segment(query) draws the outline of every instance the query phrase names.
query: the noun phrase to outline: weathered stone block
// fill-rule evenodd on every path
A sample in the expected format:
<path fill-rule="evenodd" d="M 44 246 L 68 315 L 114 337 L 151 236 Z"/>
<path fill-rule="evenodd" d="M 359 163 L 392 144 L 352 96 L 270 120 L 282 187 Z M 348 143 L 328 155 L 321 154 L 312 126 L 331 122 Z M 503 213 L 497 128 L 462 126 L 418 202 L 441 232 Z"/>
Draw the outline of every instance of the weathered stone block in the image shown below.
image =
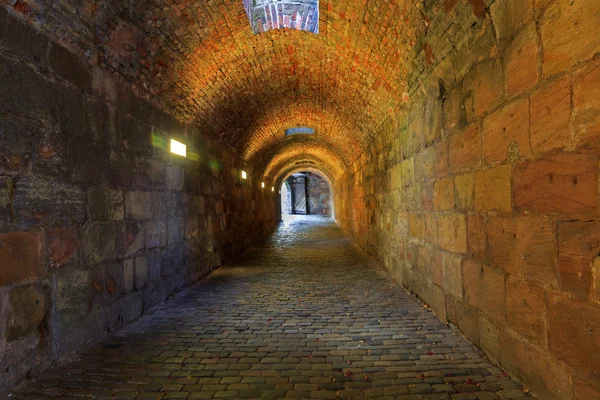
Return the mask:
<path fill-rule="evenodd" d="M 136 186 L 143 189 L 164 189 L 166 186 L 166 176 L 165 165 L 162 161 L 156 160 L 139 159 L 136 163 L 135 182 Z"/>
<path fill-rule="evenodd" d="M 11 342 L 22 339 L 39 328 L 46 318 L 50 305 L 48 289 L 45 285 L 40 283 L 23 286 L 18 286 L 12 289 L 9 295 L 10 313 L 6 334 L 7 341 Z"/>
<path fill-rule="evenodd" d="M 469 215 L 467 221 L 467 236 L 468 248 L 472 255 L 480 260 L 486 260 L 486 246 L 487 240 L 486 235 L 485 220 L 481 216 L 473 215 Z"/>
<path fill-rule="evenodd" d="M 456 87 L 448 92 L 445 100 L 443 103 L 442 116 L 444 129 L 452 130 L 466 120 L 465 111 L 463 101 L 463 93 L 460 87 Z"/>
<path fill-rule="evenodd" d="M 508 325 L 515 331 L 531 340 L 542 347 L 546 346 L 547 327 L 546 324 L 546 300 L 544 290 L 528 283 L 512 277 L 507 280 L 506 312 Z"/>
<path fill-rule="evenodd" d="M 48 39 L 33 29 L 25 23 L 9 15 L 3 9 L 0 13 L 5 15 L 0 16 L 1 23 L 0 26 L 0 46 L 3 47 L 3 51 L 36 66 L 47 65 Z"/>
<path fill-rule="evenodd" d="M 149 309 L 158 304 L 166 299 L 166 295 L 165 288 L 161 280 L 153 282 L 145 287 L 143 292 L 144 298 L 143 306 L 145 312 Z"/>
<path fill-rule="evenodd" d="M 483 158 L 486 163 L 491 163 L 508 159 L 513 160 L 530 154 L 529 133 L 529 103 L 528 99 L 523 99 L 506 106 L 490 115 L 484 120 L 483 127 Z"/>
<path fill-rule="evenodd" d="M 435 169 L 437 178 L 443 177 L 447 175 L 449 170 L 449 160 L 448 155 L 449 151 L 448 146 L 448 140 L 440 140 L 435 146 Z"/>
<path fill-rule="evenodd" d="M 558 269 L 560 277 L 561 289 L 581 297 L 587 297 L 592 286 L 592 265 L 595 258 L 600 253 L 600 223 L 597 221 L 573 221 L 569 222 L 559 222 L 558 227 Z"/>
<path fill-rule="evenodd" d="M 153 193 L 136 191 L 129 191 L 125 193 L 125 214 L 127 219 L 144 220 L 153 218 L 155 213 L 155 207 L 152 198 Z"/>
<path fill-rule="evenodd" d="M 463 210 L 469 210 L 473 208 L 474 198 L 474 174 L 470 173 L 472 174 L 467 174 L 454 177 L 456 194 L 455 197 L 456 208 Z"/>
<path fill-rule="evenodd" d="M 597 382 L 600 369 L 600 360 L 597 356 L 600 345 L 600 307 L 562 295 L 556 295 L 548 293 L 548 323 L 549 343 L 551 354 L 564 362 L 583 376 Z"/>
<path fill-rule="evenodd" d="M 571 86 L 568 78 L 564 78 L 556 81 L 532 94 L 530 98 L 530 138 L 533 151 L 537 153 L 543 153 L 555 149 L 567 147 L 571 136 L 570 120 L 571 112 Z"/>
<path fill-rule="evenodd" d="M 538 64 L 538 51 L 537 34 L 535 25 L 530 24 L 518 33 L 506 50 L 504 54 L 505 60 L 505 71 L 507 90 L 508 96 L 514 96 L 528 91 L 532 88 L 536 86 L 539 78 Z M 521 4 L 526 2 L 521 0 Z"/>
<path fill-rule="evenodd" d="M 463 295 L 465 302 L 471 306 L 478 309 L 492 322 L 498 325 L 503 325 L 505 318 L 505 274 L 493 268 L 470 260 L 464 260 L 462 268 L 462 273 Z"/>
<path fill-rule="evenodd" d="M 125 293 L 132 291 L 134 288 L 135 264 L 135 259 L 128 259 L 123 261 L 123 289 Z"/>
<path fill-rule="evenodd" d="M 459 256 L 443 253 L 442 260 L 442 286 L 446 294 L 450 294 L 456 299 L 462 299 L 462 289 L 463 285 L 462 280 L 462 268 L 461 264 L 462 260 Z"/>
<path fill-rule="evenodd" d="M 512 207 L 511 192 L 511 165 L 504 165 L 493 168 L 475 172 L 475 209 L 483 211 L 510 211 Z"/>
<path fill-rule="evenodd" d="M 502 331 L 501 331 L 500 327 L 494 324 L 481 315 L 478 322 L 479 332 L 479 345 L 484 352 L 495 362 L 498 362 L 500 358 L 500 347 Z"/>
<path fill-rule="evenodd" d="M 70 226 L 72 227 L 56 228 L 49 232 L 48 243 L 48 253 L 50 261 L 50 267 L 54 268 L 58 268 L 71 263 L 76 263 L 79 259 L 79 250 L 81 243 L 79 234 L 79 230 L 77 226 Z"/>
<path fill-rule="evenodd" d="M 504 39 L 510 37 L 518 28 L 522 26 L 533 17 L 533 0 L 504 0 L 506 1 L 496 2 L 489 7 L 496 32 L 496 36 L 500 39 Z"/>
<path fill-rule="evenodd" d="M 167 224 L 162 221 L 152 221 L 146 223 L 146 248 L 149 249 L 156 247 L 162 247 L 167 245 Z"/>
<path fill-rule="evenodd" d="M 555 226 L 550 219 L 543 217 L 514 217 L 510 218 L 490 217 L 487 222 L 486 228 L 490 253 L 493 263 L 510 274 L 523 277 L 545 287 L 556 288 L 558 283 L 555 267 L 556 263 L 555 257 L 556 251 L 555 234 Z"/>
<path fill-rule="evenodd" d="M 119 263 L 120 264 L 110 264 L 103 267 L 103 275 L 97 275 L 104 277 L 105 283 L 104 285 L 105 289 L 104 302 L 108 305 L 112 304 L 119 297 L 125 292 L 125 286 L 124 265 Z"/>
<path fill-rule="evenodd" d="M 84 262 L 90 264 L 94 264 L 106 261 L 117 259 L 117 242 L 122 233 L 120 226 L 115 224 L 89 224 L 84 228 L 83 241 L 83 248 Z"/>
<path fill-rule="evenodd" d="M 166 167 L 166 179 L 167 189 L 170 190 L 179 191 L 183 190 L 184 186 L 184 171 L 181 167 L 173 165 L 167 164 Z"/>
<path fill-rule="evenodd" d="M 445 178 L 439 179 L 435 182 L 434 187 L 434 197 L 433 202 L 435 210 L 440 210 L 445 211 L 450 210 L 454 208 L 454 181 L 452 177 L 447 177 Z"/>
<path fill-rule="evenodd" d="M 0 59 L 0 82 L 4 82 L 0 87 L 0 111 L 12 115 L 25 116 L 33 120 L 56 121 L 56 111 L 55 107 L 58 102 L 58 98 L 57 87 L 36 73 L 30 68 L 25 68 L 18 62 L 2 57 Z"/>
<path fill-rule="evenodd" d="M 503 88 L 502 75 L 499 63 L 492 61 L 488 61 L 477 65 L 465 76 L 463 83 L 463 89 L 465 97 L 465 106 L 468 123 L 482 115 L 499 104 L 502 96 Z"/>
<path fill-rule="evenodd" d="M 560 213 L 568 215 L 596 214 L 598 209 L 598 154 L 592 153 L 565 153 L 555 155 L 548 158 L 519 163 L 515 167 L 513 181 L 515 208 L 535 213 Z"/>
<path fill-rule="evenodd" d="M 600 303 L 600 256 L 594 259 L 592 266 L 592 297 L 596 302 Z"/>
<path fill-rule="evenodd" d="M 2 260 L 2 268 L 0 268 L 0 287 L 10 284 L 31 281 L 45 276 L 46 250 L 45 237 L 44 232 L 11 232 L 4 234 L 0 234 L 0 260 Z"/>
<path fill-rule="evenodd" d="M 156 248 L 148 251 L 148 272 L 147 283 L 150 283 L 160 279 L 161 277 L 161 271 L 162 251 L 161 249 Z"/>
<path fill-rule="evenodd" d="M 562 72 L 577 64 L 589 59 L 600 50 L 600 36 L 589 33 L 595 32 L 600 14 L 600 3 L 595 0 L 576 0 L 571 2 L 563 1 L 556 1 L 550 4 L 543 14 L 540 26 L 543 49 L 543 70 L 545 76 L 557 74 Z"/>
<path fill-rule="evenodd" d="M 600 64 L 595 63 L 583 70 L 579 76 L 573 81 L 573 123 L 575 127 L 576 135 L 576 143 L 587 148 L 600 149 Z"/>
<path fill-rule="evenodd" d="M 71 179 L 78 183 L 91 186 L 101 184 L 108 182 L 110 173 L 110 150 L 106 147 L 90 141 L 86 139 L 80 139 L 78 140 L 72 140 L 69 146 L 67 161 L 71 174 Z"/>
<path fill-rule="evenodd" d="M 50 46 L 49 57 L 50 65 L 54 73 L 60 77 L 60 78 L 70 82 L 83 91 L 91 91 L 92 78 L 89 67 L 86 66 L 80 59 L 80 58 L 63 47 L 53 42 Z"/>
<path fill-rule="evenodd" d="M 93 294 L 103 287 L 100 286 L 95 288 L 91 279 L 89 270 L 76 269 L 71 271 L 62 271 L 56 274 L 56 304 L 57 312 L 61 315 L 61 319 L 67 324 L 83 317 L 90 310 L 93 303 L 91 301 Z"/>
<path fill-rule="evenodd" d="M 457 132 L 449 137 L 449 161 L 450 171 L 454 173 L 472 169 L 478 166 L 481 161 L 481 139 L 478 124 L 473 124 L 462 130 Z"/>
<path fill-rule="evenodd" d="M 172 217 L 168 219 L 168 245 L 171 246 L 181 243 L 184 239 L 184 235 L 185 223 L 183 217 Z"/>
<path fill-rule="evenodd" d="M 475 309 L 458 300 L 455 304 L 455 318 L 454 320 L 456 324 L 468 339 L 472 341 L 474 344 L 478 345 L 480 340 L 479 333 L 479 315 Z"/>
<path fill-rule="evenodd" d="M 97 186 L 88 191 L 88 217 L 95 221 L 118 221 L 124 219 L 124 203 L 123 192 L 120 190 L 113 190 L 113 189 L 101 186 Z"/>
<path fill-rule="evenodd" d="M 451 215 L 443 215 L 438 218 L 438 240 L 441 247 L 449 251 L 457 253 L 466 253 L 467 249 L 466 218 L 461 214 L 453 214 Z"/>
<path fill-rule="evenodd" d="M 121 254 L 125 257 L 129 257 L 135 254 L 146 247 L 146 235 L 145 228 L 144 224 L 140 223 L 126 223 L 123 227 L 120 246 Z"/>
<path fill-rule="evenodd" d="M 0 226 L 7 225 L 12 222 L 12 197 L 13 185 L 11 177 L 0 176 Z"/>
<path fill-rule="evenodd" d="M 131 187 L 133 181 L 134 169 L 135 169 L 134 164 L 129 155 L 124 153 L 112 150 L 114 151 L 110 151 L 109 160 L 108 183 L 116 187 Z"/>
<path fill-rule="evenodd" d="M 409 233 L 412 237 L 419 238 L 424 238 L 424 216 L 421 214 L 415 214 L 411 213 L 409 216 Z"/>
<path fill-rule="evenodd" d="M 548 355 L 539 351 L 536 347 L 527 342 L 522 340 L 509 331 L 505 330 L 502 339 L 500 356 L 501 362 L 509 370 L 533 392 L 540 395 L 545 399 L 554 400 L 560 400 L 569 398 L 570 388 L 569 376 L 565 369 L 552 358 Z"/>
<path fill-rule="evenodd" d="M 68 224 L 85 222 L 85 195 L 78 187 L 59 183 L 53 180 L 38 176 L 25 176 L 17 181 L 15 185 L 13 205 L 16 219 L 19 223 L 27 226 L 54 222 Z"/>
<path fill-rule="evenodd" d="M 135 259 L 135 289 L 140 290 L 144 288 L 148 279 L 148 259 L 146 255 L 138 255 Z"/>

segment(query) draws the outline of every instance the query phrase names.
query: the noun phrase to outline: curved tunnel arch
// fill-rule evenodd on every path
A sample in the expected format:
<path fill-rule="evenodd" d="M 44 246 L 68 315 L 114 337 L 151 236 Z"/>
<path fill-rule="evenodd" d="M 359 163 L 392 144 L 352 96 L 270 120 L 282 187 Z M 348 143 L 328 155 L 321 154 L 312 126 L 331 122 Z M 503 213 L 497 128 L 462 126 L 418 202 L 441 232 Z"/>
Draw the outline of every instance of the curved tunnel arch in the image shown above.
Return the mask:
<path fill-rule="evenodd" d="M 334 182 L 328 173 L 324 171 L 320 168 L 316 166 L 304 165 L 306 166 L 295 166 L 285 170 L 281 171 L 275 179 L 274 188 L 281 188 L 283 184 L 287 184 L 287 179 L 294 174 L 300 172 L 310 172 L 315 174 L 322 178 L 328 184 L 330 192 L 331 217 L 335 220 L 335 189 Z"/>

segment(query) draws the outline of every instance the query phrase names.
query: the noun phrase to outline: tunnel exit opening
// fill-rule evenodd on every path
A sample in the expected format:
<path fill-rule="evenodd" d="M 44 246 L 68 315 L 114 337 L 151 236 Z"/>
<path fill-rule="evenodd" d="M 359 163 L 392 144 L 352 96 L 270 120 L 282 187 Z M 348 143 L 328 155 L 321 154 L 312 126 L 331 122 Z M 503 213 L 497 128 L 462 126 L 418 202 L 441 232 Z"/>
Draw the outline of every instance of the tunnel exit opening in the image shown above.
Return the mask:
<path fill-rule="evenodd" d="M 281 209 L 282 215 L 316 215 L 332 217 L 332 191 L 328 182 L 321 176 L 314 172 L 303 171 L 294 173 L 284 180 L 281 187 Z"/>

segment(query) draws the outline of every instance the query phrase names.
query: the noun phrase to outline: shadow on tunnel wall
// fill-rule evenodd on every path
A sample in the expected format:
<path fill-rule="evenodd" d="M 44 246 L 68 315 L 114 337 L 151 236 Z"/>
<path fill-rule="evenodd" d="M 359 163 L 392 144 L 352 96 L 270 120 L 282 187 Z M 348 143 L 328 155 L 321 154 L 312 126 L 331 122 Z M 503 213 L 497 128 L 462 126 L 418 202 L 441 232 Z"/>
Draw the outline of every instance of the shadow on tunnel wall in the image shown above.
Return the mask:
<path fill-rule="evenodd" d="M 239 179 L 241 169 L 252 171 L 228 150 L 206 139 L 195 129 L 179 124 L 176 120 L 120 86 L 97 69 L 91 69 L 66 49 L 50 41 L 0 8 L 0 35 L 2 42 L 0 53 L 0 104 L 0 397 L 23 378 L 33 375 L 56 360 L 127 323 L 229 260 L 274 227 L 278 219 L 274 209 L 274 194 L 260 190 L 251 172 L 248 180 Z M 167 143 L 173 137 L 187 145 L 187 159 L 170 153 Z"/>

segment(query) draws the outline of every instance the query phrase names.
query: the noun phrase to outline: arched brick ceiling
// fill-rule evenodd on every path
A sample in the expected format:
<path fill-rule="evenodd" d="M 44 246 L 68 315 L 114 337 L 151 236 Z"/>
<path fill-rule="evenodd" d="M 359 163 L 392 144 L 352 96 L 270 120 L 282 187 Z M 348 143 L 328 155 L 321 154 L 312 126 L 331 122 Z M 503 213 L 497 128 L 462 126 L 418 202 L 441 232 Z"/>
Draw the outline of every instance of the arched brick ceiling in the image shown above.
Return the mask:
<path fill-rule="evenodd" d="M 264 160 L 268 158 L 282 159 L 279 153 L 291 151 L 283 142 L 285 129 L 296 126 L 311 126 L 319 133 L 315 140 L 323 145 L 307 148 L 308 154 L 295 153 L 297 158 L 309 156 L 324 160 L 336 153 L 332 168 L 337 169 L 355 160 L 382 124 L 394 116 L 398 109 L 418 87 L 418 76 L 446 55 L 469 26 L 473 14 L 481 14 L 484 0 L 348 0 L 342 1 L 320 0 L 320 34 L 284 29 L 253 35 L 241 0 L 138 0 L 120 1 L 98 0 L 65 0 L 49 2 L 30 0 L 25 12 L 67 45 L 130 85 L 138 92 L 184 121 L 197 124 L 204 133 L 218 138 L 245 159 L 263 165 L 268 175 L 274 172 Z"/>

